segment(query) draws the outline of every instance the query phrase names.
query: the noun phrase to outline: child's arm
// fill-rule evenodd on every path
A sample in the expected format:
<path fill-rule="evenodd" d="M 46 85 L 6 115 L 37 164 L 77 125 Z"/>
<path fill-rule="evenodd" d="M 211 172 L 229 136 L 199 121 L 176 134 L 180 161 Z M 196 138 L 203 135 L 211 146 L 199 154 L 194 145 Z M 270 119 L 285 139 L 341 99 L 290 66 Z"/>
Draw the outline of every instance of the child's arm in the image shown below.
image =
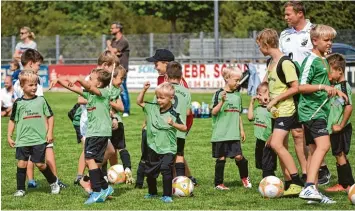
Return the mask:
<path fill-rule="evenodd" d="M 100 90 L 96 87 L 91 85 L 91 84 L 86 81 L 85 80 L 83 77 L 79 77 L 76 81 L 79 82 L 81 85 L 82 86 L 83 86 L 85 90 L 89 91 L 89 92 L 98 96 L 101 96 L 101 94 Z M 75 81 L 72 81 L 74 83 Z"/>
<path fill-rule="evenodd" d="M 144 86 L 142 90 L 139 94 L 137 98 L 136 104 L 137 103 L 140 107 L 144 107 L 145 105 L 144 100 L 144 96 L 146 92 L 149 88 L 150 86 L 150 82 L 145 82 Z"/>
<path fill-rule="evenodd" d="M 241 116 L 239 117 L 240 119 L 240 127 L 241 141 L 244 142 L 246 141 L 246 138 L 243 126 L 243 124 Z"/>
<path fill-rule="evenodd" d="M 53 136 L 54 120 L 54 116 L 51 116 L 47 118 L 48 126 L 47 134 L 46 139 L 47 139 L 47 143 L 53 143 L 54 139 L 53 141 Z"/>
<path fill-rule="evenodd" d="M 250 104 L 248 110 L 248 119 L 249 121 L 253 121 L 254 119 L 254 104 L 255 100 L 259 97 L 255 96 L 251 98 Z"/>
<path fill-rule="evenodd" d="M 172 126 L 178 130 L 182 132 L 187 132 L 187 126 L 181 123 L 179 122 L 181 121 L 174 122 L 169 116 L 168 123 L 168 124 Z"/>
<path fill-rule="evenodd" d="M 115 101 L 110 101 L 110 104 L 113 110 L 114 108 L 115 112 L 123 112 L 124 110 L 124 106 L 121 99 L 119 98 Z"/>
<path fill-rule="evenodd" d="M 77 103 L 81 105 L 86 105 L 88 101 L 84 98 L 81 96 L 79 96 L 78 99 Z"/>
<path fill-rule="evenodd" d="M 341 97 L 347 102 L 348 102 L 348 98 L 344 93 L 339 90 L 337 90 L 333 87 L 327 85 L 321 84 L 316 85 L 306 84 L 302 84 L 304 85 L 300 85 L 298 89 L 300 94 L 308 94 L 319 91 L 323 90 L 327 92 L 328 93 L 328 97 L 333 97 L 336 95 L 340 96 Z"/>
<path fill-rule="evenodd" d="M 350 118 L 350 117 L 352 113 L 352 105 L 350 104 L 345 106 L 344 111 L 343 118 L 340 124 L 336 124 L 332 126 L 332 130 L 335 132 L 340 132 L 346 125 L 346 124 Z"/>
<path fill-rule="evenodd" d="M 59 78 L 60 79 L 53 80 L 51 83 L 52 87 L 53 86 L 57 83 L 58 83 L 65 88 L 76 93 L 80 95 L 83 95 L 83 90 L 81 88 L 74 85 L 70 82 L 67 82 L 66 80 Z"/>
<path fill-rule="evenodd" d="M 270 101 L 268 105 L 267 104 L 267 109 L 270 111 L 272 107 L 276 105 L 278 102 L 282 101 L 291 97 L 299 92 L 299 84 L 297 80 L 295 81 L 290 82 L 290 88 L 285 92 L 279 95 Z"/>
<path fill-rule="evenodd" d="M 212 115 L 215 116 L 217 115 L 223 105 L 224 101 L 225 103 L 226 97 L 226 93 L 224 90 L 222 93 L 222 100 L 219 102 L 218 103 L 212 110 Z"/>
<path fill-rule="evenodd" d="M 9 120 L 8 127 L 8 133 L 7 137 L 9 146 L 12 148 L 16 147 L 15 146 L 15 142 L 12 138 L 13 133 L 15 128 L 15 122 L 13 120 Z"/>

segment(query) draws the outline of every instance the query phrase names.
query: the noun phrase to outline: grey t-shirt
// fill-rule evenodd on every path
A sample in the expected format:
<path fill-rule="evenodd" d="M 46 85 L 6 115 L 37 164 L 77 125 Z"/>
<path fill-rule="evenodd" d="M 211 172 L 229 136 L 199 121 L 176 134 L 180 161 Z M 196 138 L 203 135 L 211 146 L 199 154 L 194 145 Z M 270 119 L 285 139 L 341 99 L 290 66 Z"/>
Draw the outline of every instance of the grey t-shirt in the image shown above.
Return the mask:
<path fill-rule="evenodd" d="M 118 40 L 115 39 L 117 38 L 113 38 L 112 41 L 111 47 L 118 49 L 117 50 L 121 53 L 116 55 L 119 57 L 121 65 L 128 71 L 128 67 L 129 53 L 130 52 L 128 40 L 123 36 Z"/>
<path fill-rule="evenodd" d="M 19 54 L 20 56 L 28 49 L 33 49 L 37 50 L 37 46 L 36 42 L 32 41 L 28 43 L 26 43 L 20 42 L 16 44 L 15 49 L 18 50 L 19 50 Z M 21 62 L 18 64 L 20 64 L 20 68 L 22 71 L 23 67 L 23 66 Z"/>

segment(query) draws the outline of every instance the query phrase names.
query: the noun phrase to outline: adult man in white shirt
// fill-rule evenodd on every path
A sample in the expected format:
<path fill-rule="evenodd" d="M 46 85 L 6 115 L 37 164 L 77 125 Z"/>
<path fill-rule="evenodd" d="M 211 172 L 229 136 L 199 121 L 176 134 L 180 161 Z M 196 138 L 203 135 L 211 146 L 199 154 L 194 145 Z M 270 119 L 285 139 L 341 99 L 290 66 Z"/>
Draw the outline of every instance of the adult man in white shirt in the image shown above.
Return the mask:
<path fill-rule="evenodd" d="M 4 82 L 4 88 L 1 89 L 1 115 L 2 117 L 6 116 L 10 116 L 11 114 L 13 103 L 13 94 L 14 90 L 13 89 L 12 80 L 11 76 L 6 76 Z"/>

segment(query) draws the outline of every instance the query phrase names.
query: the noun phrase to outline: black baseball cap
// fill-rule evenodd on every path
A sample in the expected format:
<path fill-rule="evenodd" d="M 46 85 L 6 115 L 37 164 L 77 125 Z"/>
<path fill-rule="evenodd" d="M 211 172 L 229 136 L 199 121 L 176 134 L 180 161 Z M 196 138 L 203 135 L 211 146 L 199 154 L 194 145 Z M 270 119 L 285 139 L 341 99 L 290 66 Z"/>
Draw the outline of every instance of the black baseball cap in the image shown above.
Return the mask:
<path fill-rule="evenodd" d="M 152 57 L 146 58 L 146 61 L 150 62 L 165 61 L 169 61 L 167 62 L 174 61 L 175 58 L 172 52 L 166 49 L 157 49 L 154 56 Z"/>

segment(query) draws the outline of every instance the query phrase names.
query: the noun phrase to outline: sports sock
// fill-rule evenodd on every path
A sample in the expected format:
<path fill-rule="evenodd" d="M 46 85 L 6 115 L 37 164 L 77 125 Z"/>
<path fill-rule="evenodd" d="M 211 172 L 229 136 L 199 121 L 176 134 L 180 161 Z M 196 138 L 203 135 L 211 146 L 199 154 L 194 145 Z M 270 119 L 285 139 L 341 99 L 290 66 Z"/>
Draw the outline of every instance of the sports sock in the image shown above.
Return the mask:
<path fill-rule="evenodd" d="M 107 176 L 107 167 L 108 163 L 106 162 L 102 164 L 101 170 L 103 174 Z"/>
<path fill-rule="evenodd" d="M 106 179 L 104 178 L 107 177 L 107 171 L 106 174 L 101 170 L 100 171 L 100 178 L 101 188 L 105 190 L 106 189 L 108 188 L 108 183 Z"/>
<path fill-rule="evenodd" d="M 290 181 L 285 181 L 284 189 L 285 191 L 289 189 L 290 185 L 292 184 L 292 180 L 288 180 Z"/>
<path fill-rule="evenodd" d="M 263 179 L 264 178 L 268 176 L 275 176 L 275 175 L 274 171 L 270 170 L 268 171 L 263 171 L 262 174 Z"/>
<path fill-rule="evenodd" d="M 157 195 L 157 182 L 156 178 L 150 177 L 152 176 L 147 176 L 148 192 L 149 194 L 153 195 Z"/>
<path fill-rule="evenodd" d="M 328 165 L 323 165 L 325 166 L 321 166 L 320 169 L 325 171 L 328 172 L 329 172 L 329 170 L 327 166 Z"/>
<path fill-rule="evenodd" d="M 345 165 L 341 166 L 343 168 L 342 173 L 343 175 L 342 180 L 343 180 L 341 184 L 339 180 L 339 184 L 340 184 L 345 188 L 349 187 L 347 186 L 352 186 L 354 183 L 354 178 L 352 172 L 351 166 L 349 162 L 347 160 L 347 163 Z M 337 176 L 340 177 L 340 175 Z"/>
<path fill-rule="evenodd" d="M 221 184 L 223 184 L 224 176 L 224 170 L 226 161 L 225 160 L 221 160 L 217 159 L 216 161 L 215 170 L 215 177 L 214 182 L 216 187 L 217 186 Z"/>
<path fill-rule="evenodd" d="M 239 170 L 240 178 L 244 178 L 248 177 L 248 160 L 244 157 L 239 161 L 235 160 L 236 165 L 237 165 Z"/>
<path fill-rule="evenodd" d="M 122 160 L 123 165 L 124 169 L 128 168 L 131 169 L 131 164 L 130 155 L 128 151 L 124 149 L 119 152 L 121 160 Z"/>
<path fill-rule="evenodd" d="M 305 188 L 306 188 L 312 185 L 316 185 L 313 183 L 305 183 Z"/>
<path fill-rule="evenodd" d="M 294 174 L 292 174 L 290 175 L 292 180 L 292 183 L 303 187 L 304 185 L 304 184 L 300 178 L 298 173 Z"/>
<path fill-rule="evenodd" d="M 25 187 L 26 175 L 27 168 L 21 168 L 17 167 L 17 172 L 16 176 L 17 180 L 17 190 L 21 190 L 25 191 Z"/>
<path fill-rule="evenodd" d="M 57 181 L 57 177 L 55 176 L 47 164 L 46 167 L 43 171 L 41 171 L 43 175 L 44 175 L 49 184 L 55 183 Z"/>
<path fill-rule="evenodd" d="M 177 176 L 185 176 L 185 164 L 183 163 L 175 163 L 176 175 Z"/>
<path fill-rule="evenodd" d="M 95 169 L 89 170 L 89 174 L 92 190 L 95 192 L 100 192 L 101 190 L 101 181 L 100 183 L 101 172 L 99 168 L 97 168 Z"/>

